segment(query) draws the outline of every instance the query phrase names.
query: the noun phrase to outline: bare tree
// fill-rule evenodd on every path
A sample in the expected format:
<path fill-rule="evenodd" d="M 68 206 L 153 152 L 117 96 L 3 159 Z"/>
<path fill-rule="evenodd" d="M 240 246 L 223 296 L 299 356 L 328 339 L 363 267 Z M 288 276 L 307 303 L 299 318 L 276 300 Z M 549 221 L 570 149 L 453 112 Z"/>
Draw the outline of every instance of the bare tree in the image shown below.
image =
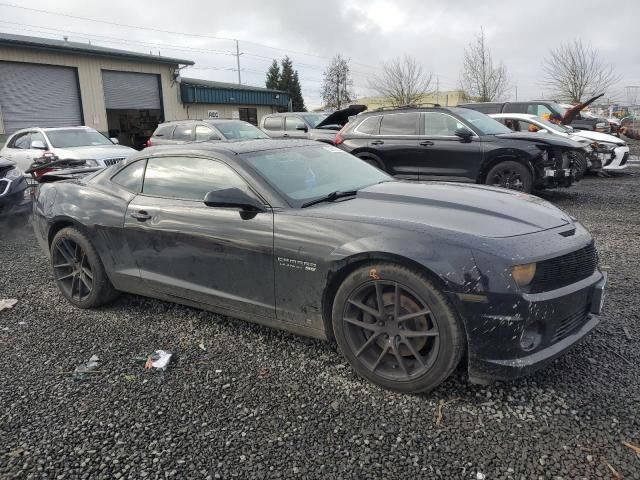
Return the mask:
<path fill-rule="evenodd" d="M 347 106 L 354 99 L 353 87 L 348 60 L 343 57 L 338 53 L 332 60 L 331 64 L 325 71 L 323 76 L 322 91 L 322 97 L 326 107 L 330 109 L 334 109 L 338 110 Z"/>
<path fill-rule="evenodd" d="M 419 99 L 434 92 L 430 87 L 432 80 L 432 74 L 423 71 L 422 66 L 418 65 L 416 59 L 410 56 L 403 57 L 397 57 L 383 64 L 381 74 L 374 76 L 369 83 L 369 87 L 383 97 L 390 100 L 393 106 L 399 106 L 419 103 Z"/>
<path fill-rule="evenodd" d="M 602 63 L 599 57 L 598 51 L 589 44 L 583 44 L 581 40 L 577 39 L 551 50 L 548 57 L 543 62 L 543 69 L 545 74 L 544 83 L 555 95 L 570 102 L 579 103 L 586 97 L 590 97 L 603 92 L 619 80 L 619 76 L 615 74 L 612 66 Z"/>
<path fill-rule="evenodd" d="M 500 99 L 508 88 L 508 78 L 506 68 L 502 62 L 494 64 L 491 52 L 486 44 L 484 31 L 482 28 L 475 42 L 470 44 L 465 50 L 463 68 L 460 80 L 461 88 L 469 99 L 480 102 L 494 101 Z"/>

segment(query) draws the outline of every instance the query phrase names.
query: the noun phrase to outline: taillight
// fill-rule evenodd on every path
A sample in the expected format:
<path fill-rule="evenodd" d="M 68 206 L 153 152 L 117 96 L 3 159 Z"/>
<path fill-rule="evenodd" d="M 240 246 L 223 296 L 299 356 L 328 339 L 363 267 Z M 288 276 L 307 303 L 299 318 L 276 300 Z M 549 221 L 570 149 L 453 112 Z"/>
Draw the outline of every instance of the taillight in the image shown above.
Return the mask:
<path fill-rule="evenodd" d="M 146 142 L 146 146 L 149 147 L 153 146 L 152 145 L 151 136 Z"/>
<path fill-rule="evenodd" d="M 339 145 L 343 143 L 344 141 L 343 135 L 347 127 L 347 125 L 346 125 L 336 134 L 335 141 L 335 145 Z"/>

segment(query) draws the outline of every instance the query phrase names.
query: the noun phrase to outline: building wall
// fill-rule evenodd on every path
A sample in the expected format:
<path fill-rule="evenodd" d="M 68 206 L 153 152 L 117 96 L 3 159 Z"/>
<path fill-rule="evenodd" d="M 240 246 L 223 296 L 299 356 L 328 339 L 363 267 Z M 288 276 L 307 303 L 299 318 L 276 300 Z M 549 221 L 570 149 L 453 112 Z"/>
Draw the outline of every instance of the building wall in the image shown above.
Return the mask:
<path fill-rule="evenodd" d="M 277 111 L 275 107 L 259 105 L 241 105 L 219 104 L 193 104 L 184 106 L 184 118 L 191 119 L 204 119 L 208 118 L 208 110 L 216 110 L 219 112 L 220 118 L 238 118 L 239 108 L 246 107 L 252 107 L 257 109 L 257 118 L 259 123 L 263 116 L 273 113 Z"/>
<path fill-rule="evenodd" d="M 415 103 L 420 104 L 437 103 L 443 106 L 454 106 L 466 102 L 462 91 L 442 91 L 437 94 L 425 95 L 421 100 Z M 392 106 L 390 99 L 381 97 L 367 97 L 358 99 L 352 102 L 354 104 L 360 104 L 367 105 L 368 110 L 374 110 L 378 108 Z"/>
<path fill-rule="evenodd" d="M 92 127 L 101 132 L 107 132 L 107 120 L 101 72 L 102 69 L 145 73 L 160 74 L 163 106 L 166 121 L 186 118 L 186 112 L 180 101 L 178 84 L 173 80 L 172 72 L 178 66 L 162 64 L 145 63 L 121 59 L 113 59 L 105 57 L 62 53 L 33 49 L 6 47 L 0 47 L 0 61 L 7 61 L 66 66 L 77 68 L 80 87 L 80 92 L 85 125 Z M 0 134 L 4 134 L 2 121 L 0 123 Z"/>

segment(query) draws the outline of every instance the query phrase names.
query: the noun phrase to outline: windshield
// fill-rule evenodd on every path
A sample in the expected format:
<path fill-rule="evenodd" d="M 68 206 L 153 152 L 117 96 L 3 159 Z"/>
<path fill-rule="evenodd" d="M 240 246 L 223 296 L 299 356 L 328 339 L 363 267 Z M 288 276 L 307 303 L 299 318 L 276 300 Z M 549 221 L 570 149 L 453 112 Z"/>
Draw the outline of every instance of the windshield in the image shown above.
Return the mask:
<path fill-rule="evenodd" d="M 52 146 L 58 148 L 68 148 L 92 146 L 115 145 L 107 138 L 98 132 L 93 130 L 77 129 L 69 129 L 67 130 L 57 130 L 47 131 L 47 135 Z"/>
<path fill-rule="evenodd" d="M 316 114 L 308 114 L 302 115 L 302 116 L 307 124 L 312 128 L 314 128 L 321 122 L 326 118 L 327 118 L 329 114 L 325 113 L 320 113 Z"/>
<path fill-rule="evenodd" d="M 470 124 L 483 135 L 494 135 L 506 133 L 511 133 L 511 130 L 499 122 L 485 114 L 469 109 L 463 108 L 455 109 L 455 113 Z"/>
<path fill-rule="evenodd" d="M 265 139 L 269 138 L 265 133 L 253 125 L 245 122 L 222 122 L 214 124 L 214 125 L 222 134 L 227 140 L 236 140 L 259 139 Z"/>
<path fill-rule="evenodd" d="M 251 153 L 243 155 L 250 166 L 254 169 L 277 191 L 287 199 L 290 204 L 298 207 L 310 200 L 316 199 L 337 191 L 358 190 L 377 183 L 394 180 L 390 176 L 352 155 L 332 146 L 327 145 L 277 149 Z"/>

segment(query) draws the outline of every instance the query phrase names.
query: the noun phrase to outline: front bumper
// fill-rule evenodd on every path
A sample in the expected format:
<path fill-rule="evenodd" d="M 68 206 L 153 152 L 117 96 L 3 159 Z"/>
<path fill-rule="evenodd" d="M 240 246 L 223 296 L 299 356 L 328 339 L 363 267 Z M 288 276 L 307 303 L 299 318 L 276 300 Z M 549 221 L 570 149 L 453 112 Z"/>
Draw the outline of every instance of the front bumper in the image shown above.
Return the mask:
<path fill-rule="evenodd" d="M 539 182 L 541 187 L 549 188 L 568 187 L 574 184 L 575 178 L 570 168 L 545 168 Z"/>
<path fill-rule="evenodd" d="M 604 170 L 613 171 L 626 169 L 628 167 L 628 163 L 630 152 L 628 146 L 621 146 L 614 149 L 614 153 L 612 154 L 610 158 L 603 162 L 603 166 Z"/>
<path fill-rule="evenodd" d="M 466 300 L 461 296 L 466 322 L 469 350 L 468 368 L 470 381 L 477 383 L 485 383 L 496 380 L 507 380 L 526 375 L 542 368 L 564 353 L 590 332 L 600 322 L 598 317 L 604 298 L 606 275 L 597 270 L 591 276 L 576 283 L 551 291 L 534 294 L 487 295 L 487 303 L 480 303 L 478 299 Z M 525 336 L 535 326 L 537 343 L 533 346 L 522 347 Z"/>

